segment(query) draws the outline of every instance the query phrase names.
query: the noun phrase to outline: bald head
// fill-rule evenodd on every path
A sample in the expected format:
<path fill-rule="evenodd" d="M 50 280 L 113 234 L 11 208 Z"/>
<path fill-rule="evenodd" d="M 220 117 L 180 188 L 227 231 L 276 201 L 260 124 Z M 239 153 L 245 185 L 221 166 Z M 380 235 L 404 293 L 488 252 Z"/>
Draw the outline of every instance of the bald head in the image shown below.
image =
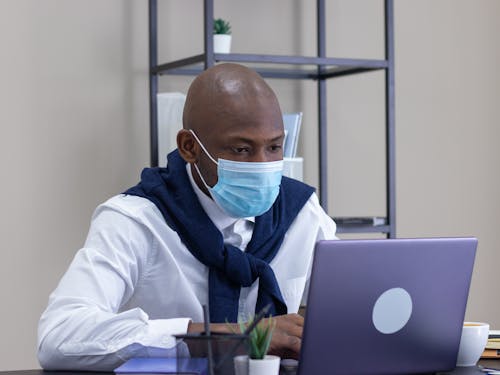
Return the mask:
<path fill-rule="evenodd" d="M 192 129 L 196 132 L 203 133 L 217 131 L 218 124 L 225 122 L 230 122 L 244 126 L 246 124 L 251 125 L 248 117 L 271 114 L 281 116 L 278 100 L 272 90 L 259 74 L 248 68 L 237 64 L 227 63 L 214 66 L 200 74 L 193 82 L 188 91 L 183 116 L 183 129 Z"/>
<path fill-rule="evenodd" d="M 220 64 L 201 73 L 192 83 L 187 95 L 183 116 L 183 128 L 177 135 L 178 150 L 186 162 L 198 166 L 196 172 L 191 168 L 196 184 L 208 195 L 208 191 L 200 179 L 199 172 L 203 175 L 204 181 L 211 187 L 218 180 L 216 164 L 212 161 L 220 159 L 250 162 L 264 162 L 281 160 L 283 156 L 282 148 L 284 137 L 283 121 L 278 101 L 273 91 L 256 72 L 243 66 L 235 64 Z M 196 137 L 191 132 L 195 133 Z"/>

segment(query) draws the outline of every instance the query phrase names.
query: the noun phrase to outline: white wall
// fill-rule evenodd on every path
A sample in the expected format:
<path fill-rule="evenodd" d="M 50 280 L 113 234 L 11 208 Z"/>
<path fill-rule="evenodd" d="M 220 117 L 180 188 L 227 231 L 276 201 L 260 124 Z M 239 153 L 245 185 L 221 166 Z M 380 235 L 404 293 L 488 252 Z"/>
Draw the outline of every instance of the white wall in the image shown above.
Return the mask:
<path fill-rule="evenodd" d="M 3 175 L 0 190 L 0 231 L 2 258 L 0 265 L 0 326 L 3 338 L 0 342 L 0 370 L 35 368 L 36 326 L 49 294 L 85 238 L 91 213 L 98 203 L 134 184 L 142 167 L 148 164 L 147 1 L 53 0 L 5 0 L 0 3 L 0 128 L 0 164 Z M 500 329 L 500 303 L 495 297 L 495 266 L 500 263 L 496 228 L 500 209 L 499 135 L 500 48 L 496 39 L 500 32 L 500 2 L 493 0 L 395 0 L 396 41 L 397 221 L 399 237 L 458 235 L 477 235 L 480 243 L 467 315 L 469 319 L 485 320 Z M 384 215 L 383 144 L 383 73 L 372 73 L 328 82 L 331 160 L 329 211 L 337 215 Z M 315 0 L 264 0 L 216 0 L 216 15 L 230 19 L 233 25 L 234 52 L 315 54 Z M 382 0 L 327 0 L 328 52 L 329 56 L 379 58 L 383 56 Z M 201 23 L 202 9 L 200 0 L 160 1 L 160 57 L 162 62 L 202 52 Z M 305 110 L 301 149 L 306 161 L 305 178 L 312 184 L 317 184 L 316 92 L 314 83 L 271 80 L 285 111 Z M 193 78 L 166 77 L 159 81 L 163 91 L 185 91 Z"/>

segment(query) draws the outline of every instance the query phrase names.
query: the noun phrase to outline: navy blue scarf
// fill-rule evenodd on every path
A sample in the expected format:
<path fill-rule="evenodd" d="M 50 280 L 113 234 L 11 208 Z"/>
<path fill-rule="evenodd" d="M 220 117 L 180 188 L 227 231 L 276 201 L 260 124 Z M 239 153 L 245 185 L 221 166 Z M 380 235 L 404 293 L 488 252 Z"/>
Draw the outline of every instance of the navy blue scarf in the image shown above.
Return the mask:
<path fill-rule="evenodd" d="M 283 177 L 278 198 L 270 210 L 256 218 L 252 237 L 244 253 L 234 246 L 223 244 L 223 236 L 204 211 L 193 189 L 186 171 L 186 163 L 176 150 L 168 155 L 168 163 L 166 168 L 146 168 L 142 171 L 140 183 L 124 193 L 147 198 L 157 206 L 169 227 L 176 231 L 188 250 L 202 263 L 209 267 L 209 307 L 211 322 L 236 322 L 238 313 L 238 304 L 241 286 L 249 288 L 258 277 L 259 281 L 259 289 L 256 307 L 257 312 L 271 303 L 270 315 L 279 315 L 288 313 L 274 273 L 269 264 L 277 253 L 289 227 L 314 190 L 312 187 L 291 179 Z"/>

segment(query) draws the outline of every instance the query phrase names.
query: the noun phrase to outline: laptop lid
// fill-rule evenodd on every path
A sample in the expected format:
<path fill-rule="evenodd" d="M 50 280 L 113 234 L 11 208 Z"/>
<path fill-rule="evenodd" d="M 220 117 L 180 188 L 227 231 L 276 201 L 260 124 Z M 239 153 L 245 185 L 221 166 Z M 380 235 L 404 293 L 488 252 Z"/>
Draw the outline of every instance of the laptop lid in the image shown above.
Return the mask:
<path fill-rule="evenodd" d="M 431 239 L 351 240 L 323 241 L 317 243 L 314 257 L 299 367 L 299 375 L 318 374 L 378 374 L 425 373 L 450 370 L 455 367 L 477 243 L 476 238 L 443 238 Z"/>

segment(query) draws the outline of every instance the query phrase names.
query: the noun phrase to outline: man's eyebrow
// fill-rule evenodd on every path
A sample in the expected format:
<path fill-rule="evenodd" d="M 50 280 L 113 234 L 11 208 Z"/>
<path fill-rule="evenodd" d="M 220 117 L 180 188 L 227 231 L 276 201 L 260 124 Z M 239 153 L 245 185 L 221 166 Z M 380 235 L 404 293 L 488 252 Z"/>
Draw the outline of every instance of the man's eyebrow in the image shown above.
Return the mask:
<path fill-rule="evenodd" d="M 238 142 L 251 143 L 255 143 L 255 140 L 248 138 L 240 136 L 236 136 L 232 137 L 230 135 L 229 140 L 231 142 Z M 284 133 L 282 134 L 277 136 L 270 139 L 264 140 L 267 142 L 265 143 L 277 142 L 283 139 L 284 139 Z"/>

